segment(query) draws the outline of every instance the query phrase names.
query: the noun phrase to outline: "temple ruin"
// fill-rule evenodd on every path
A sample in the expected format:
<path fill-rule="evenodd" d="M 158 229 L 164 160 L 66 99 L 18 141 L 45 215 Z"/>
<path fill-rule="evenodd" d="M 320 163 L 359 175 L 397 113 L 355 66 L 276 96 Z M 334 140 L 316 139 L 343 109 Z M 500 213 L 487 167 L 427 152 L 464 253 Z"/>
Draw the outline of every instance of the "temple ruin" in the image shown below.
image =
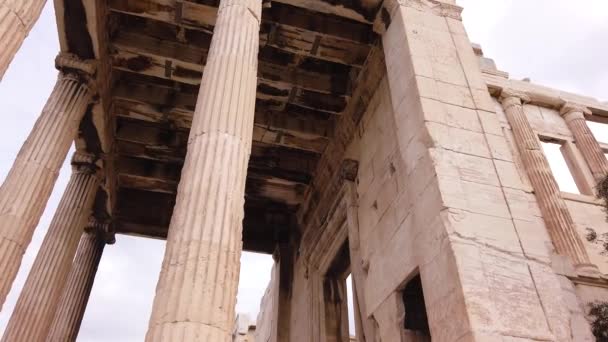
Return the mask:
<path fill-rule="evenodd" d="M 271 254 L 276 261 L 256 326 L 256 342 L 349 342 L 345 278 L 353 276 L 357 342 L 434 341 L 594 341 L 589 304 L 608 301 L 608 257 L 603 245 L 592 238 L 608 233 L 602 202 L 595 197 L 595 184 L 608 174 L 607 144 L 597 141 L 586 122 L 608 123 L 608 105 L 595 99 L 509 78 L 468 39 L 461 18 L 462 8 L 450 0 L 54 0 L 61 49 L 55 62 L 60 74 L 55 87 L 0 190 L 0 306 L 5 300 L 72 142 L 76 144 L 71 178 L 4 333 L 2 342 L 75 341 L 105 244 L 113 244 L 115 234 L 127 234 L 168 240 L 146 338 L 148 342 L 231 341 L 235 330 L 235 306 L 241 250 Z M 0 1 L 0 78 L 39 15 L 45 0 Z M 541 143 L 557 143 L 581 194 L 561 192 Z"/>

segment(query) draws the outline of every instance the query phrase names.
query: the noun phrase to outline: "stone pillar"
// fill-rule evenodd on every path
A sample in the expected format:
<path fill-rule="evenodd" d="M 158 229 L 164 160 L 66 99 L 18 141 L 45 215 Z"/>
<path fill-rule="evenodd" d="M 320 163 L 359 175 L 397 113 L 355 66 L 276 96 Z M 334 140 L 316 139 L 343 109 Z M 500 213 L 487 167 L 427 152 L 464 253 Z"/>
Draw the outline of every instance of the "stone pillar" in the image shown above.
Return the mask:
<path fill-rule="evenodd" d="M 0 189 L 0 309 L 4 302 L 18 271 L 22 258 L 51 194 L 61 166 L 77 133 L 80 122 L 91 100 L 91 95 L 84 74 L 93 72 L 93 67 L 89 64 L 61 55 L 57 59 L 57 67 L 64 70 L 59 75 L 57 83 L 31 133 L 22 147 L 10 171 Z"/>
<path fill-rule="evenodd" d="M 586 123 L 585 115 L 589 116 L 592 114 L 590 110 L 584 106 L 572 103 L 565 103 L 562 107 L 560 113 L 566 122 L 574 137 L 577 146 L 587 163 L 596 182 L 598 182 L 608 174 L 608 162 L 601 147 Z"/>
<path fill-rule="evenodd" d="M 10 63 L 26 37 L 37 20 L 47 0 L 4 0 L 0 2 L 0 46 L 3 46 L 0 50 L 0 80 L 1 80 Z"/>
<path fill-rule="evenodd" d="M 91 219 L 83 234 L 82 234 L 69 276 L 64 288 L 56 313 L 47 338 L 47 342 L 55 342 L 76 341 L 80 327 L 87 305 L 96 274 L 106 242 L 107 224 L 98 223 L 96 219 Z"/>
<path fill-rule="evenodd" d="M 522 101 L 529 101 L 526 95 L 517 93 L 507 89 L 502 91 L 500 99 L 510 125 L 525 168 L 535 193 L 543 217 L 557 253 L 570 257 L 579 270 L 592 272 L 595 267 L 591 264 L 585 247 L 577 231 L 573 220 L 550 169 L 537 136 L 530 124 L 523 109 Z"/>
<path fill-rule="evenodd" d="M 92 157 L 77 152 L 72 159 L 73 172 L 53 219 L 17 302 L 2 339 L 3 342 L 32 341 L 43 341 L 47 335 L 68 277 L 80 237 L 90 215 L 100 181 Z"/>
<path fill-rule="evenodd" d="M 170 225 L 164 259 L 158 283 L 146 341 L 228 341 L 231 336 L 238 282 L 242 241 L 242 222 L 244 211 L 244 190 L 252 136 L 256 90 L 257 62 L 261 8 L 261 0 L 222 0 L 219 6 L 217 20 L 190 133 L 188 150 L 180 181 L 174 212 Z"/>

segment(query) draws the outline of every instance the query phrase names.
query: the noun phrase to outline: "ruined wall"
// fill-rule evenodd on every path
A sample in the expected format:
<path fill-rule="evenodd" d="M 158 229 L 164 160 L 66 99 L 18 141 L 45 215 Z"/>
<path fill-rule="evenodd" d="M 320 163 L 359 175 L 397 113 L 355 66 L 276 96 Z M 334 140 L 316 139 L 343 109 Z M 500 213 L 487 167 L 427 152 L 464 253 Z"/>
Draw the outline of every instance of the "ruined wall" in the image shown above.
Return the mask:
<path fill-rule="evenodd" d="M 431 334 L 434 341 L 593 341 L 585 316 L 585 297 L 601 297 L 603 292 L 579 281 L 572 281 L 577 275 L 564 273 L 563 256 L 557 256 L 541 214 L 535 194 L 521 164 L 511 129 L 499 104 L 491 96 L 461 21 L 406 1 L 391 13 L 391 20 L 383 39 L 388 74 L 378 88 L 358 128 L 358 133 L 348 149 L 346 157 L 360 162 L 356 186 L 358 196 L 356 212 L 365 286 L 363 318 L 370 317 L 375 324 L 374 341 L 412 341 L 403 330 L 404 310 L 400 292 L 412 276 L 420 275 Z M 324 341 L 319 323 L 324 318 L 318 308 L 322 297 L 317 288 L 320 275 L 300 256 L 296 259 L 292 298 L 291 337 L 294 341 Z M 590 197 L 564 195 L 581 235 L 590 225 L 601 234 L 606 228 L 599 207 Z M 525 110 L 536 132 L 547 126 L 545 135 L 573 139 L 556 111 L 527 105 Z M 597 258 L 597 246 L 588 244 L 593 261 L 604 271 L 604 261 Z M 315 249 L 304 241 L 299 250 Z M 581 167 L 581 180 L 588 176 Z"/>

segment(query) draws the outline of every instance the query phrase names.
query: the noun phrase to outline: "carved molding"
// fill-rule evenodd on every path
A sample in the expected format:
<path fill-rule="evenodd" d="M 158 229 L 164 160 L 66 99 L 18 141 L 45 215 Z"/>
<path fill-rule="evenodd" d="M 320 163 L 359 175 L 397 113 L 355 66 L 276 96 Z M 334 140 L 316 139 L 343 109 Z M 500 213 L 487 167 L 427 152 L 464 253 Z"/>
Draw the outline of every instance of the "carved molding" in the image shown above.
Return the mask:
<path fill-rule="evenodd" d="M 357 175 L 358 175 L 359 163 L 357 160 L 349 159 L 344 159 L 341 166 L 341 175 L 342 179 L 347 180 L 352 182 L 356 181 Z"/>

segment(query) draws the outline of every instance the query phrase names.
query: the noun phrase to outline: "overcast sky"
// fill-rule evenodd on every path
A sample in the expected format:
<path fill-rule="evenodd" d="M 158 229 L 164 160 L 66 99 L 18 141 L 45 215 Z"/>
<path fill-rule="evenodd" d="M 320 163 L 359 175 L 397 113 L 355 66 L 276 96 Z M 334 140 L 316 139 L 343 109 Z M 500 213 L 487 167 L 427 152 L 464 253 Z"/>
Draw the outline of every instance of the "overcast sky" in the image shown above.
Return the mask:
<path fill-rule="evenodd" d="M 494 59 L 501 70 L 508 71 L 513 78 L 530 77 L 534 82 L 606 100 L 608 95 L 608 0 L 581 0 L 574 2 L 567 0 L 458 0 L 458 4 L 465 7 L 464 22 L 472 41 L 481 44 L 486 56 Z M 143 341 L 164 248 L 164 241 L 118 236 L 116 245 L 106 246 L 78 341 L 83 342 L 130 342 Z M 57 73 L 54 68 L 54 58 L 58 51 L 58 44 L 52 5 L 50 0 L 42 15 L 0 84 L 0 106 L 3 110 L 3 121 L 0 127 L 0 180 L 6 176 L 18 151 L 33 125 L 54 85 Z M 268 281 L 272 259 L 268 256 L 249 254 L 243 256 L 237 310 L 248 313 L 255 319 L 259 302 Z M 69 177 L 69 167 L 64 166 L 52 196 L 24 259 L 20 272 L 0 316 L 0 334 L 4 328 Z"/>

